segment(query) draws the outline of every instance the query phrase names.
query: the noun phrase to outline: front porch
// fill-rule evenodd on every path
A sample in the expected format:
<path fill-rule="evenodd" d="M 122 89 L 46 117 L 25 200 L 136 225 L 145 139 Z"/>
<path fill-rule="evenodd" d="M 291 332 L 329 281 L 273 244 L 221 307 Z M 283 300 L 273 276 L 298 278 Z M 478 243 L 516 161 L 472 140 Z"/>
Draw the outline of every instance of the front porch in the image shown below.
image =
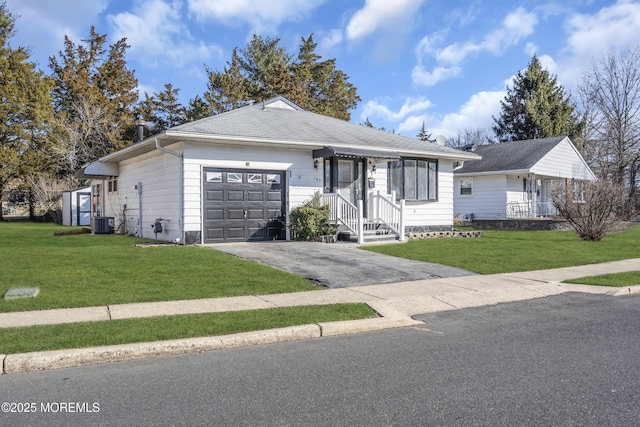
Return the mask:
<path fill-rule="evenodd" d="M 355 204 L 338 190 L 333 193 L 326 193 L 322 195 L 322 202 L 330 207 L 330 219 L 338 228 L 338 232 L 348 236 L 361 244 L 367 242 L 383 240 L 394 240 L 405 241 L 404 209 L 405 202 L 402 198 L 397 204 L 395 194 L 383 195 L 378 191 L 368 193 L 366 209 L 363 200 L 358 199 Z"/>

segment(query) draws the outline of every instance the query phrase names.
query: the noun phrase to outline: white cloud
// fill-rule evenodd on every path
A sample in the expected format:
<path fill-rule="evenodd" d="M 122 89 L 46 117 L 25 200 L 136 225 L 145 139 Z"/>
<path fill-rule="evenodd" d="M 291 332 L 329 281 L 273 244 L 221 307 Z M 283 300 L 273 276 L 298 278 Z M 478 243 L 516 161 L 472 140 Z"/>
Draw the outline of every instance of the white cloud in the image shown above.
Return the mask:
<path fill-rule="evenodd" d="M 471 54 L 481 51 L 488 51 L 494 54 L 499 54 L 505 51 L 507 48 L 516 44 L 522 39 L 532 34 L 538 21 L 536 14 L 532 12 L 527 12 L 524 8 L 520 7 L 513 12 L 508 14 L 503 21 L 502 27 L 486 34 L 480 43 L 475 43 L 471 41 L 462 44 L 456 43 L 449 45 L 437 54 L 437 60 L 444 63 L 453 64 L 458 64 Z"/>
<path fill-rule="evenodd" d="M 420 6 L 424 0 L 398 0 L 394 1 L 382 0 L 366 0 L 364 7 L 356 12 L 352 17 L 346 28 L 346 34 L 348 39 L 352 40 L 362 38 L 372 34 L 382 28 L 387 30 L 400 31 L 404 31 L 408 29 L 409 23 L 413 21 Z"/>
<path fill-rule="evenodd" d="M 318 47 L 318 52 L 325 53 L 331 51 L 333 48 L 341 43 L 343 39 L 343 35 L 342 30 L 338 29 L 333 29 L 328 32 L 318 32 L 317 35 L 319 36 Z"/>
<path fill-rule="evenodd" d="M 414 85 L 427 86 L 433 86 L 442 81 L 458 76 L 462 71 L 460 67 L 456 66 L 447 68 L 445 67 L 437 67 L 431 72 L 427 71 L 420 65 L 415 65 L 412 71 L 412 81 Z"/>
<path fill-rule="evenodd" d="M 398 111 L 392 111 L 386 106 L 382 104 L 377 100 L 370 100 L 365 105 L 361 116 L 362 122 L 368 118 L 379 119 L 386 121 L 393 121 L 395 122 L 403 120 L 410 115 L 417 112 L 424 112 L 430 108 L 432 104 L 430 101 L 422 97 L 410 98 L 406 99 Z"/>
<path fill-rule="evenodd" d="M 439 124 L 433 127 L 433 134 L 441 134 L 449 138 L 457 136 L 458 133 L 466 129 L 479 129 L 490 128 L 493 124 L 493 116 L 498 116 L 500 113 L 500 102 L 506 95 L 506 91 L 482 91 L 472 95 L 466 103 L 462 105 L 458 112 L 445 115 Z"/>
<path fill-rule="evenodd" d="M 638 43 L 640 36 L 638 30 L 640 26 L 640 3 L 620 0 L 614 5 L 602 8 L 599 12 L 593 15 L 575 15 L 567 21 L 566 29 L 569 34 L 568 47 L 574 54 L 591 56 L 595 52 L 601 52 L 612 46 L 623 46 Z"/>
<path fill-rule="evenodd" d="M 415 86 L 433 86 L 442 81 L 459 76 L 463 70 L 459 65 L 469 56 L 477 52 L 487 51 L 497 55 L 502 53 L 509 47 L 515 45 L 523 38 L 533 33 L 535 26 L 538 21 L 536 14 L 520 7 L 503 18 L 503 25 L 499 28 L 486 34 L 480 43 L 469 41 L 461 43 L 455 42 L 441 49 L 436 46 L 441 43 L 444 37 L 442 32 L 423 37 L 417 45 L 416 50 L 417 63 L 412 70 L 412 81 Z M 433 67 L 432 71 L 428 71 L 424 65 L 426 57 L 433 57 L 438 65 Z M 527 49 L 532 48 L 528 45 Z"/>
<path fill-rule="evenodd" d="M 188 0 L 188 8 L 190 13 L 196 16 L 199 21 L 213 19 L 229 25 L 239 21 L 250 25 L 252 32 L 273 31 L 282 23 L 288 21 L 296 21 L 307 15 L 313 10 L 322 4 L 326 0 L 267 0 Z"/>
<path fill-rule="evenodd" d="M 132 55 L 136 55 L 137 60 L 149 66 L 154 67 L 169 61 L 173 66 L 181 66 L 196 60 L 201 62 L 210 59 L 212 55 L 221 53 L 221 49 L 213 45 L 208 45 L 201 41 L 195 42 L 192 38 L 187 27 L 182 20 L 181 4 L 176 1 L 170 3 L 162 0 L 149 0 L 138 4 L 130 11 L 126 11 L 113 15 L 108 15 L 107 20 L 113 29 L 113 38 L 118 39 L 126 37 Z"/>

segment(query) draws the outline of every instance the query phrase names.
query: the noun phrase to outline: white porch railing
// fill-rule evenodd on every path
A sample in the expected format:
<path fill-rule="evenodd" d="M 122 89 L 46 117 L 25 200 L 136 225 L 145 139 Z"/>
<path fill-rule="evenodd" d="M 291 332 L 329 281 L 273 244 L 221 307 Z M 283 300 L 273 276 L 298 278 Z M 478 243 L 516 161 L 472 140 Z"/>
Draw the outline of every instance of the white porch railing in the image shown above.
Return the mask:
<path fill-rule="evenodd" d="M 399 205 L 394 202 L 395 198 L 395 194 L 391 194 L 391 198 L 381 194 L 379 192 L 370 194 L 370 206 L 369 219 L 374 222 L 384 224 L 399 237 L 402 242 L 405 238 L 404 225 L 404 214 L 403 216 L 405 200 L 401 199 Z"/>
<path fill-rule="evenodd" d="M 358 220 L 362 213 L 362 209 L 355 205 L 353 203 L 338 192 L 336 193 L 326 193 L 322 195 L 322 199 L 325 204 L 329 205 L 330 209 L 330 220 L 335 223 L 344 225 L 348 229 L 355 234 L 357 234 L 359 229 Z"/>
<path fill-rule="evenodd" d="M 552 202 L 540 202 L 536 204 L 535 209 L 532 210 L 531 204 L 527 202 L 508 202 L 506 212 L 507 218 L 515 218 L 526 219 L 556 216 L 558 213 Z"/>
<path fill-rule="evenodd" d="M 364 212 L 362 200 L 357 200 L 357 206 L 338 192 L 335 193 L 326 193 L 322 195 L 322 202 L 330 206 L 330 219 L 333 223 L 344 226 L 358 237 L 358 243 L 364 243 Z M 399 237 L 402 242 L 405 239 L 404 226 L 404 200 L 400 200 L 400 204 L 393 203 L 394 195 L 389 198 L 378 193 L 376 194 L 370 194 L 369 214 L 367 219 L 368 223 L 383 224 Z"/>

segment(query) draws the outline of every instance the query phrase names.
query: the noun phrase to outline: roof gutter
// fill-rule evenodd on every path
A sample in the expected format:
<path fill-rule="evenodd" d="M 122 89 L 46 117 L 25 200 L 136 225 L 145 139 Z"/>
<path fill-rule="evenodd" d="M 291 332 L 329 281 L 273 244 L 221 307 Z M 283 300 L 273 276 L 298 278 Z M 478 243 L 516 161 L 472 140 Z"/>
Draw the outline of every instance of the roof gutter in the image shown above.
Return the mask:
<path fill-rule="evenodd" d="M 178 217 L 179 221 L 180 232 L 180 236 L 181 241 L 177 243 L 184 244 L 185 239 L 184 230 L 184 184 L 183 180 L 184 170 L 184 158 L 183 154 L 173 151 L 161 146 L 157 138 L 154 138 L 155 146 L 157 149 L 161 151 L 179 158 L 180 159 L 179 176 L 179 208 L 178 206 L 179 213 Z"/>

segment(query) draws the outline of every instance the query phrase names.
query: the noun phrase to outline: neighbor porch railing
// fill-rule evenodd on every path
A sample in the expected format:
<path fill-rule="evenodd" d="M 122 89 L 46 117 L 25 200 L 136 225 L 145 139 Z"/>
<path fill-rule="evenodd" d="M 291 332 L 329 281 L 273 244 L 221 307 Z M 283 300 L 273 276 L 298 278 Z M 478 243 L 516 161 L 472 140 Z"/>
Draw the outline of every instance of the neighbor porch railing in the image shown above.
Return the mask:
<path fill-rule="evenodd" d="M 540 202 L 535 204 L 535 209 L 532 209 L 531 203 L 525 202 L 508 202 L 506 212 L 507 218 L 528 219 L 542 217 L 549 217 L 557 215 L 557 210 L 552 202 Z"/>

